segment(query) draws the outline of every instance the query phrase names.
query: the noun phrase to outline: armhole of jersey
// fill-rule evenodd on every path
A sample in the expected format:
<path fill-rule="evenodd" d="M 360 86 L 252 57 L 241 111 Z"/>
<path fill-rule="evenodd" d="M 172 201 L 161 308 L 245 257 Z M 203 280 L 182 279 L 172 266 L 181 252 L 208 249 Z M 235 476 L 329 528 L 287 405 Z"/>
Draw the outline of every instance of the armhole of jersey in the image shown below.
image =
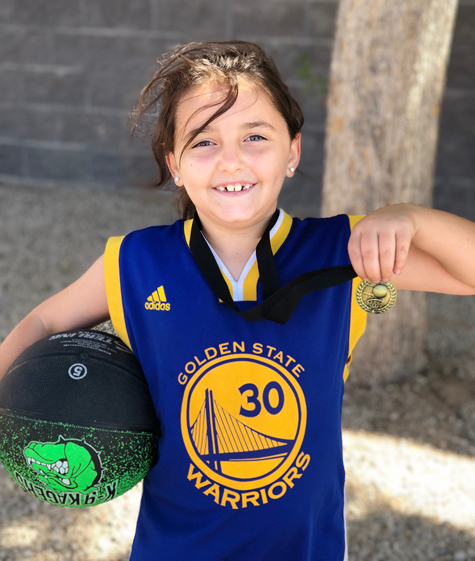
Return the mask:
<path fill-rule="evenodd" d="M 104 270 L 107 299 L 112 325 L 123 342 L 131 349 L 131 345 L 129 339 L 126 326 L 122 298 L 120 278 L 119 256 L 121 246 L 124 236 L 120 237 L 113 237 L 108 240 L 104 256 Z"/>
<path fill-rule="evenodd" d="M 352 360 L 353 351 L 359 339 L 365 330 L 367 317 L 367 313 L 359 307 L 356 301 L 356 289 L 361 280 L 358 276 L 352 280 L 352 291 L 350 317 L 349 342 L 348 357 L 344 370 L 343 378 L 344 378 L 345 383 L 349 375 L 349 366 Z M 358 221 L 362 219 L 365 215 L 360 215 L 358 216 L 348 216 L 351 231 Z"/>

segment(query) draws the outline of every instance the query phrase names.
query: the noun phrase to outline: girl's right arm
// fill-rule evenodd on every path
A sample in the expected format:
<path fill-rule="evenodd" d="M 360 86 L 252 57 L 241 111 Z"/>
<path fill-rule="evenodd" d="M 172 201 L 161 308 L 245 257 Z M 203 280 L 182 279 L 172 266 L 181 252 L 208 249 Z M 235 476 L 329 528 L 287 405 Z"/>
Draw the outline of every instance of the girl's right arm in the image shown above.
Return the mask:
<path fill-rule="evenodd" d="M 9 367 L 21 352 L 40 339 L 54 333 L 67 330 L 93 327 L 109 319 L 109 315 L 104 278 L 103 261 L 103 255 L 78 280 L 36 307 L 18 324 L 0 346 L 0 380 L 4 375 Z"/>

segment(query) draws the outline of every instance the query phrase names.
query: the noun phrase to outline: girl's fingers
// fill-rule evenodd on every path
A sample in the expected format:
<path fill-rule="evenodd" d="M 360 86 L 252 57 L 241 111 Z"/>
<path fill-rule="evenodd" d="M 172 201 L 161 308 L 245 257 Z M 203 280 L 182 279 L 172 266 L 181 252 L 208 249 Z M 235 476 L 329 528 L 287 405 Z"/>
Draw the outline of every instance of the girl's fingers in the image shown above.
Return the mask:
<path fill-rule="evenodd" d="M 363 219 L 356 225 L 351 234 L 348 245 L 348 250 L 351 262 L 355 271 L 360 278 L 376 283 L 380 281 L 388 282 L 394 274 L 398 274 L 402 271 L 407 259 L 413 234 L 406 224 L 400 221 L 390 225 L 385 221 L 376 221 L 373 216 L 372 220 Z"/>
<path fill-rule="evenodd" d="M 390 232 L 388 233 L 380 233 L 378 236 L 379 260 L 380 268 L 380 279 L 384 282 L 389 281 L 394 271 L 395 267 L 396 241 L 396 237 L 394 232 Z"/>
<path fill-rule="evenodd" d="M 379 255 L 379 248 L 378 233 L 368 233 L 362 235 L 360 244 L 364 270 L 366 274 L 366 278 L 373 282 L 377 282 L 381 279 L 381 275 Z"/>
<path fill-rule="evenodd" d="M 394 273 L 399 275 L 402 271 L 408 256 L 411 240 L 407 235 L 400 234 L 396 236 L 396 247 L 395 256 Z"/>
<path fill-rule="evenodd" d="M 367 278 L 363 263 L 363 260 L 360 247 L 361 241 L 361 235 L 357 231 L 353 231 L 350 237 L 348 245 L 348 251 L 351 263 L 356 273 L 362 280 Z"/>

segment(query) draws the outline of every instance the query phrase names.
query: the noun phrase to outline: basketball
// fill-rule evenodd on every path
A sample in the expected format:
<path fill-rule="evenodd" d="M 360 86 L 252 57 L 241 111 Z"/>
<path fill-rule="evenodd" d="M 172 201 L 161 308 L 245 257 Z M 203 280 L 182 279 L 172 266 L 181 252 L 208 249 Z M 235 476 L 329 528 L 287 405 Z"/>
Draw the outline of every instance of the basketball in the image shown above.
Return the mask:
<path fill-rule="evenodd" d="M 23 352 L 11 366 L 0 383 L 0 460 L 15 482 L 25 491 L 42 501 L 65 507 L 86 507 L 108 502 L 129 490 L 145 477 L 158 459 L 159 425 L 145 377 L 138 361 L 128 347 L 116 336 L 96 330 L 75 330 L 55 334 L 38 341 Z"/>

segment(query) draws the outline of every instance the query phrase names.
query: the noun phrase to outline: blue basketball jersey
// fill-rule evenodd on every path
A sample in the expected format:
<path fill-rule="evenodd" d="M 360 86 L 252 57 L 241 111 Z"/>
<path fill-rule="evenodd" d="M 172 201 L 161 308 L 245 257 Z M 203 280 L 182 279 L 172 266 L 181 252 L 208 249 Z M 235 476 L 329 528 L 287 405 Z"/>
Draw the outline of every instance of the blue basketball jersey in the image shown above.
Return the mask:
<path fill-rule="evenodd" d="M 355 290 L 358 279 L 304 296 L 285 326 L 266 320 L 249 322 L 219 300 L 203 277 L 189 248 L 192 221 L 178 221 L 172 225 L 148 228 L 109 240 L 105 255 L 105 277 L 111 319 L 119 336 L 133 351 L 143 367 L 160 423 L 159 461 L 146 477 L 131 559 L 135 561 L 290 561 L 343 561 L 345 549 L 341 408 L 344 385 L 353 348 L 364 329 L 366 314 L 356 305 Z M 302 273 L 319 269 L 350 264 L 347 247 L 352 224 L 360 218 L 343 215 L 324 219 L 292 219 L 283 211 L 269 234 L 281 287 Z M 257 263 L 253 255 L 238 282 L 234 281 L 216 255 L 221 271 L 240 310 L 246 311 L 262 301 Z"/>

